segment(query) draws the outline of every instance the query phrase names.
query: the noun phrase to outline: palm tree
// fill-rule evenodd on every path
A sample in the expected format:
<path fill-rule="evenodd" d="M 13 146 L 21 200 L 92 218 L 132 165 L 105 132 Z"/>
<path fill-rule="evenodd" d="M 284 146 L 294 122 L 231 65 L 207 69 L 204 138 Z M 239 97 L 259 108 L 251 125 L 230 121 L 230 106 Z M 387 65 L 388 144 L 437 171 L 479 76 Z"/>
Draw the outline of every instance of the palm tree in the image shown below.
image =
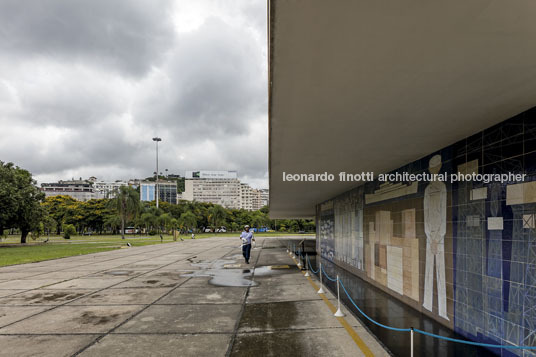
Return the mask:
<path fill-rule="evenodd" d="M 222 225 L 226 217 L 226 212 L 222 206 L 216 205 L 215 205 L 208 210 L 208 217 L 209 223 L 211 223 L 214 229 L 215 229 L 221 225 Z"/>
<path fill-rule="evenodd" d="M 169 226 L 171 228 L 173 236 L 173 240 L 176 241 L 177 239 L 177 232 L 176 230 L 179 224 L 179 222 L 176 218 L 172 218 L 170 221 Z"/>
<path fill-rule="evenodd" d="M 137 191 L 130 187 L 126 186 L 121 186 L 118 191 L 116 197 L 110 201 L 112 205 L 116 208 L 117 212 L 121 219 L 121 231 L 122 239 L 125 239 L 125 223 L 130 220 L 134 218 L 138 215 L 140 208 L 140 204 L 139 195 Z"/>
<path fill-rule="evenodd" d="M 181 215 L 179 220 L 181 225 L 185 227 L 187 232 L 190 227 L 192 230 L 197 227 L 197 218 L 192 212 L 188 211 Z"/>
<path fill-rule="evenodd" d="M 158 218 L 159 227 L 163 228 L 166 230 L 166 234 L 169 227 L 172 216 L 166 212 L 159 217 Z"/>
<path fill-rule="evenodd" d="M 117 231 L 117 229 L 121 224 L 121 218 L 117 215 L 113 214 L 115 215 L 109 215 L 104 221 L 104 226 L 109 227 L 112 231 L 114 235 Z"/>
<path fill-rule="evenodd" d="M 147 233 L 151 230 L 149 228 L 153 229 L 154 226 L 157 218 L 156 216 L 149 212 L 147 212 L 142 214 L 140 219 L 143 224 L 145 225 L 146 231 L 145 233 Z"/>

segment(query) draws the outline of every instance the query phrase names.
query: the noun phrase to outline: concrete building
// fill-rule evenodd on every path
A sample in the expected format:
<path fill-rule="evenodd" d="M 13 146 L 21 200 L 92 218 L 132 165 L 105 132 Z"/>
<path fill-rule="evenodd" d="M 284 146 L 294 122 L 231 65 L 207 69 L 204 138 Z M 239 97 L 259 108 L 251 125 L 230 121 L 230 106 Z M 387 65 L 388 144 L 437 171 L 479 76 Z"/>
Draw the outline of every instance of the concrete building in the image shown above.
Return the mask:
<path fill-rule="evenodd" d="M 237 171 L 225 171 L 219 170 L 221 171 L 213 170 L 201 170 L 197 171 L 186 171 L 185 176 L 186 179 L 238 179 Z"/>
<path fill-rule="evenodd" d="M 173 204 L 177 204 L 177 183 L 173 181 L 170 182 L 161 180 L 158 182 L 158 186 L 159 198 L 160 202 L 167 202 Z M 140 182 L 140 201 L 147 201 L 151 202 L 156 200 L 156 186 L 155 182 L 145 181 Z"/>
<path fill-rule="evenodd" d="M 241 201 L 244 209 L 253 210 L 258 210 L 267 205 L 268 205 L 268 199 L 269 191 L 266 189 L 255 189 L 246 184 L 242 184 L 246 186 L 242 191 L 241 196 Z"/>
<path fill-rule="evenodd" d="M 128 186 L 128 183 L 123 181 L 107 182 L 102 181 L 98 181 L 94 180 L 93 185 L 94 191 L 104 198 L 114 198 L 119 190 L 121 186 Z"/>
<path fill-rule="evenodd" d="M 240 183 L 240 208 L 242 209 L 249 210 L 249 211 L 253 210 L 253 202 L 255 195 L 254 189 L 251 188 L 248 184 L 244 183 Z"/>
<path fill-rule="evenodd" d="M 203 170 L 201 171 L 186 171 L 185 179 L 185 191 L 178 196 L 178 200 L 182 199 L 184 200 L 211 203 L 222 205 L 223 207 L 237 209 L 256 210 L 262 208 L 264 203 L 267 199 L 267 190 L 262 191 L 251 188 L 248 184 L 240 182 L 236 171 L 215 171 Z"/>
<path fill-rule="evenodd" d="M 268 206 L 269 204 L 269 190 L 267 189 L 259 189 L 260 198 L 260 202 L 259 204 L 260 208 L 259 209 L 265 206 Z"/>
<path fill-rule="evenodd" d="M 241 186 L 240 181 L 236 178 L 216 178 L 218 179 L 209 178 L 187 179 L 185 181 L 185 190 L 182 194 L 182 199 L 190 201 L 194 201 L 218 204 L 228 208 L 240 208 L 240 196 Z"/>
<path fill-rule="evenodd" d="M 527 0 L 513 2 L 418 2 L 413 3 L 337 1 L 337 6 L 322 0 L 292 1 L 270 1 L 269 131 L 270 209 L 271 218 L 317 218 L 317 250 L 322 258 L 357 276 L 468 339 L 492 344 L 536 346 L 536 151 L 536 45 L 535 3 Z M 478 180 L 447 182 L 391 179 L 379 181 L 379 173 L 450 174 L 527 174 L 525 181 L 485 182 Z M 319 174 L 333 174 L 333 179 L 299 182 L 282 179 L 287 174 Z M 377 178 L 369 182 L 340 180 L 339 173 L 373 172 Z M 533 355 L 523 350 L 494 350 L 504 356 Z"/>
<path fill-rule="evenodd" d="M 64 195 L 72 197 L 77 200 L 82 201 L 87 201 L 91 199 L 96 199 L 105 197 L 101 193 L 97 192 L 93 186 L 93 183 L 87 180 L 83 180 L 74 180 L 60 181 L 53 183 L 42 183 L 40 188 L 42 192 L 44 192 L 46 197 L 48 197 L 60 195 Z"/>

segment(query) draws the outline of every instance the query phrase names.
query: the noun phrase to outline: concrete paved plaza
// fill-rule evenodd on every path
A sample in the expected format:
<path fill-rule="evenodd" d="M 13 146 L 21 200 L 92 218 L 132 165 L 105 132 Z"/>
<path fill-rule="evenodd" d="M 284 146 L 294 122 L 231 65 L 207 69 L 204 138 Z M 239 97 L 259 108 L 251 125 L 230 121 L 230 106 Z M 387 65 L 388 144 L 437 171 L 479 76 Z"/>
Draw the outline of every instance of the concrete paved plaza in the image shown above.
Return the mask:
<path fill-rule="evenodd" d="M 277 238 L 257 238 L 257 248 L 252 250 L 251 265 L 243 264 L 239 238 L 217 237 L 175 243 L 138 247 L 22 265 L 0 268 L 0 356 L 294 356 L 335 356 L 388 355 L 378 342 L 349 314 L 343 319 L 333 317 L 334 297 L 328 293 L 324 296 L 317 294 L 311 280 L 304 277 Z"/>

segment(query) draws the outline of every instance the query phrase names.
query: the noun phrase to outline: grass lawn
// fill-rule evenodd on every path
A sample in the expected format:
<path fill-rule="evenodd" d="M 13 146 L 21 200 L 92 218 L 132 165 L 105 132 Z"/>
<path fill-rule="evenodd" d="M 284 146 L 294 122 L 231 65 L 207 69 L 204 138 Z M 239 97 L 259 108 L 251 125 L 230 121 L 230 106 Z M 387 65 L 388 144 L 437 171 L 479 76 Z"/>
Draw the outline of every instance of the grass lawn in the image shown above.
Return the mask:
<path fill-rule="evenodd" d="M 133 246 L 140 246 L 173 242 L 173 236 L 164 234 L 162 242 L 159 235 L 153 236 L 140 236 L 129 235 L 123 240 L 120 235 L 95 235 L 93 236 L 72 236 L 69 240 L 56 236 L 51 236 L 48 243 L 42 243 L 47 237 L 41 237 L 35 240 L 28 238 L 28 242 L 25 246 L 20 244 L 20 236 L 9 236 L 0 240 L 0 266 L 28 263 L 71 256 L 87 254 L 119 249 L 129 243 Z M 196 234 L 196 239 L 221 236 L 230 237 L 239 237 L 240 232 L 234 232 L 230 233 L 204 233 Z M 301 234 L 296 234 L 277 232 L 270 233 L 255 233 L 256 236 L 267 236 L 279 237 L 296 235 L 297 236 L 310 237 L 313 235 Z M 184 239 L 191 239 L 191 234 L 189 235 L 179 235 Z"/>
<path fill-rule="evenodd" d="M 71 256 L 76 255 L 80 255 L 101 252 L 119 248 L 112 246 L 89 244 L 61 244 L 48 244 L 46 245 L 40 245 L 18 246 L 14 245 L 10 247 L 6 246 L 0 247 L 0 266 L 28 263 Z"/>
<path fill-rule="evenodd" d="M 41 237 L 34 241 L 29 239 L 27 245 L 20 245 L 20 236 L 11 236 L 3 239 L 0 243 L 0 266 L 28 263 L 71 256 L 87 254 L 119 249 L 129 243 L 133 246 L 141 246 L 162 243 L 159 236 L 147 237 L 133 237 L 127 236 L 124 241 L 119 235 L 104 235 L 102 236 L 74 236 L 68 240 L 61 237 L 50 237 L 49 243 L 42 243 L 47 237 Z M 173 242 L 173 237 L 165 234 L 163 242 L 168 243 Z"/>

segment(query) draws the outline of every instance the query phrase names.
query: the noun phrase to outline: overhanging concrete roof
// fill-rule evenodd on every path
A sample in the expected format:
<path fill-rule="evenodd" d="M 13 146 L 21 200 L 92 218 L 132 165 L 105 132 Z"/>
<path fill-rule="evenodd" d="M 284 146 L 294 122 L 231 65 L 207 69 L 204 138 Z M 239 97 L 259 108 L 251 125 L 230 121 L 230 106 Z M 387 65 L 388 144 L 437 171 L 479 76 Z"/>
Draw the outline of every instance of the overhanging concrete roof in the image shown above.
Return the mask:
<path fill-rule="evenodd" d="M 273 218 L 314 216 L 314 205 L 354 187 L 357 183 L 299 183 L 282 181 L 282 172 L 303 173 L 372 171 L 377 174 L 390 171 L 444 147 L 536 105 L 536 4 L 535 0 L 379 1 L 347 0 L 271 0 L 269 4 L 269 67 L 270 71 L 269 128 L 270 211 Z"/>

